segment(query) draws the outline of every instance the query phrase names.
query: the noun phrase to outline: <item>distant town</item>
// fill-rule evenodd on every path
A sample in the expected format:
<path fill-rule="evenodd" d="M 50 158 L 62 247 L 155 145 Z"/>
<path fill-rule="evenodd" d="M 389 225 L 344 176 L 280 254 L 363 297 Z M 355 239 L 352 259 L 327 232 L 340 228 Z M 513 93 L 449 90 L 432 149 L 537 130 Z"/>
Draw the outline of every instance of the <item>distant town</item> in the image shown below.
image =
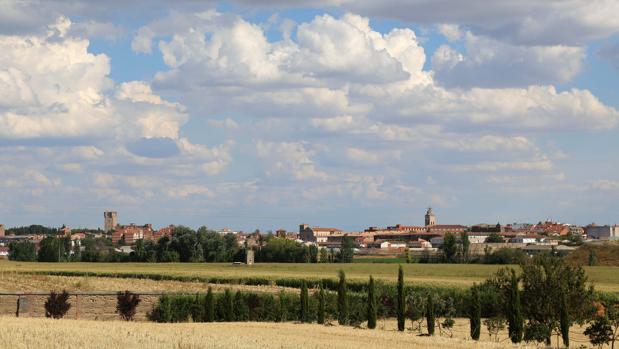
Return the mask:
<path fill-rule="evenodd" d="M 344 231 L 338 228 L 314 226 L 307 224 L 300 224 L 297 232 L 279 229 L 274 232 L 246 232 L 225 228 L 214 231 L 223 236 L 228 235 L 233 236 L 239 248 L 252 249 L 259 249 L 267 237 L 292 241 L 301 245 L 314 247 L 320 250 L 338 251 L 345 240 L 352 241 L 355 256 L 385 256 L 406 254 L 408 258 L 427 262 L 438 261 L 444 257 L 443 247 L 447 236 L 455 237 L 458 243 L 462 244 L 462 238 L 467 240 L 467 259 L 484 256 L 502 249 L 517 249 L 531 256 L 541 252 L 570 253 L 579 245 L 619 239 L 619 225 L 598 225 L 593 223 L 585 226 L 556 222 L 547 220 L 534 223 L 488 224 L 484 223 L 470 226 L 455 224 L 440 224 L 438 216 L 431 207 L 424 214 L 424 226 L 405 225 L 397 224 L 385 227 L 372 226 L 362 231 Z M 72 229 L 65 225 L 58 228 L 49 228 L 38 226 L 7 228 L 0 223 L 0 258 L 8 258 L 10 251 L 9 244 L 20 242 L 32 242 L 37 250 L 41 241 L 51 235 L 67 239 L 70 243 L 70 252 L 83 250 L 82 241 L 87 238 L 94 239 L 108 239 L 117 254 L 131 254 L 139 241 L 155 243 L 164 236 L 171 239 L 177 227 L 172 225 L 156 229 L 150 224 L 120 224 L 118 212 L 106 211 L 103 215 L 103 229 Z"/>

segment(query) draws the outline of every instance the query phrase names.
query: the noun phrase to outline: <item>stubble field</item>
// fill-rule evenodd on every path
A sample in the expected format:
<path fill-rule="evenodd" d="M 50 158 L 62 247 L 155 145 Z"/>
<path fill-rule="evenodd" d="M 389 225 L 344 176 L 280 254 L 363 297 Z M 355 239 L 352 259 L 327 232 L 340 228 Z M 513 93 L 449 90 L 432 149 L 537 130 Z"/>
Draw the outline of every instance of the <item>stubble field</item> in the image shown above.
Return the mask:
<path fill-rule="evenodd" d="M 457 338 L 435 337 L 420 337 L 409 332 L 401 333 L 390 330 L 376 330 L 356 329 L 348 327 L 285 323 L 187 323 L 177 324 L 131 323 L 116 321 L 56 320 L 33 318 L 16 318 L 0 317 L 0 346 L 8 348 L 77 348 L 132 348 L 136 349 L 169 348 L 187 349 L 200 348 L 237 348 L 241 349 L 270 348 L 293 348 L 297 349 L 322 348 L 353 348 L 357 349 L 374 348 L 434 348 L 439 347 L 447 349 L 466 348 L 533 348 L 534 346 L 513 346 L 505 341 L 497 343 L 488 341 L 477 342 Z"/>

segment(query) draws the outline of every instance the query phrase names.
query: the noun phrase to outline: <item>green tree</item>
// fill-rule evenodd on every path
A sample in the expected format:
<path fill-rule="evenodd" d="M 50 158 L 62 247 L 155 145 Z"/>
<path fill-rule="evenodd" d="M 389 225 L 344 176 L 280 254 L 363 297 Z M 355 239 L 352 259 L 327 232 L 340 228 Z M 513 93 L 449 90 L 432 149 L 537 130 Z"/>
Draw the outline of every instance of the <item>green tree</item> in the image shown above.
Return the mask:
<path fill-rule="evenodd" d="M 446 263 L 456 263 L 456 256 L 458 247 L 457 246 L 457 241 L 456 236 L 452 233 L 446 233 L 444 236 L 442 249 L 443 251 L 443 258 Z"/>
<path fill-rule="evenodd" d="M 237 290 L 234 297 L 234 306 L 233 304 L 234 320 L 237 321 L 247 321 L 249 318 L 249 310 L 244 296 L 240 290 Z"/>
<path fill-rule="evenodd" d="M 68 250 L 67 245 L 70 246 L 70 240 L 67 238 L 58 238 L 49 236 L 40 241 L 39 245 L 38 260 L 40 262 L 61 262 L 67 260 L 67 252 Z"/>
<path fill-rule="evenodd" d="M 485 242 L 488 243 L 503 243 L 504 241 L 504 239 L 500 234 L 493 232 L 486 238 Z"/>
<path fill-rule="evenodd" d="M 518 279 L 514 270 L 512 268 L 511 273 L 510 285 L 508 291 L 508 299 L 506 305 L 506 310 L 508 322 L 508 330 L 510 339 L 514 343 L 518 343 L 522 341 L 524 328 L 524 320 L 522 314 Z"/>
<path fill-rule="evenodd" d="M 211 286 L 210 288 L 209 286 L 205 300 L 205 322 L 211 322 L 215 321 L 215 301 Z"/>
<path fill-rule="evenodd" d="M 307 323 L 309 319 L 309 299 L 307 283 L 303 279 L 300 291 L 300 307 L 299 320 L 303 323 Z"/>
<path fill-rule="evenodd" d="M 433 337 L 435 330 L 435 320 L 436 322 L 435 316 L 434 297 L 430 294 L 427 299 L 426 306 L 426 315 L 428 334 Z"/>
<path fill-rule="evenodd" d="M 412 324 L 412 329 L 417 330 L 419 334 L 421 334 L 423 325 L 425 306 L 425 300 L 421 295 L 409 293 L 407 296 L 407 317 L 411 320 Z"/>
<path fill-rule="evenodd" d="M 20 261 L 37 261 L 36 248 L 35 244 L 30 241 L 23 241 L 21 242 L 11 242 L 9 245 L 9 260 Z"/>
<path fill-rule="evenodd" d="M 338 311 L 338 323 L 341 325 L 347 325 L 349 321 L 349 306 L 348 301 L 347 286 L 345 274 L 343 270 L 340 270 L 339 272 L 338 295 L 337 293 L 338 299 L 337 307 Z"/>
<path fill-rule="evenodd" d="M 585 330 L 584 334 L 589 337 L 591 344 L 596 345 L 600 348 L 605 345 L 609 344 L 613 333 L 609 320 L 606 316 L 598 316 Z"/>
<path fill-rule="evenodd" d="M 525 331 L 525 337 L 536 341 L 542 335 L 546 336 L 544 340 L 546 344 L 550 344 L 550 335 L 559 330 L 561 308 L 564 304 L 561 293 L 565 291 L 567 316 L 573 321 L 582 323 L 589 317 L 593 296 L 593 287 L 587 288 L 587 278 L 582 267 L 572 267 L 567 265 L 562 258 L 545 255 L 538 255 L 530 262 L 522 265 L 522 305 L 524 316 L 528 321 Z M 527 336 L 527 330 L 531 333 Z"/>
<path fill-rule="evenodd" d="M 288 313 L 287 308 L 286 295 L 285 293 L 282 289 L 279 294 L 279 305 L 278 322 L 286 322 L 287 320 Z"/>
<path fill-rule="evenodd" d="M 480 297 L 479 293 L 479 289 L 477 285 L 473 285 L 470 290 L 471 294 L 470 312 L 469 316 L 470 320 L 470 335 L 473 340 L 479 340 L 481 331 L 481 312 L 482 310 Z"/>
<path fill-rule="evenodd" d="M 375 284 L 374 280 L 372 276 L 370 276 L 369 281 L 368 287 L 367 302 L 368 302 L 367 309 L 368 329 L 375 329 L 377 320 L 377 304 L 376 297 Z"/>
<path fill-rule="evenodd" d="M 354 254 L 354 250 L 355 246 L 353 237 L 345 236 L 342 239 L 342 246 L 337 259 L 339 263 L 351 263 L 353 262 Z"/>
<path fill-rule="evenodd" d="M 466 263 L 469 261 L 470 239 L 469 241 L 468 232 L 464 231 L 460 233 L 461 256 L 461 262 Z"/>
<path fill-rule="evenodd" d="M 405 305 L 404 282 L 403 267 L 400 265 L 398 270 L 397 293 L 397 319 L 398 331 L 404 331 L 405 327 Z"/>
<path fill-rule="evenodd" d="M 588 265 L 591 266 L 597 266 L 598 263 L 597 252 L 595 249 L 596 248 L 591 248 L 589 252 L 588 261 Z"/>
<path fill-rule="evenodd" d="M 560 330 L 563 342 L 565 347 L 569 347 L 569 331 L 571 324 L 569 317 L 568 310 L 568 305 L 567 301 L 566 290 L 563 288 L 561 291 L 561 296 L 560 317 L 559 315 L 560 321 Z"/>
<path fill-rule="evenodd" d="M 229 288 L 224 291 L 223 300 L 223 317 L 224 321 L 229 322 L 233 321 L 234 319 L 234 302 L 233 298 L 232 293 Z"/>
<path fill-rule="evenodd" d="M 321 281 L 319 288 L 318 297 L 317 321 L 320 325 L 325 323 L 325 311 L 326 303 L 324 287 Z"/>

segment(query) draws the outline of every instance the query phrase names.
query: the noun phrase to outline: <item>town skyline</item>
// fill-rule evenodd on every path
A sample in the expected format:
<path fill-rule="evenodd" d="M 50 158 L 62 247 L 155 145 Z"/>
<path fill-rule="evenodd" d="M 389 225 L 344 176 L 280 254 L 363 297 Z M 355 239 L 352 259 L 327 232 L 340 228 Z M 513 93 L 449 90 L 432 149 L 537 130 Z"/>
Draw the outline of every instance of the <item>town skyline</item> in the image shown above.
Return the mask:
<path fill-rule="evenodd" d="M 109 213 L 114 213 L 113 223 L 107 224 L 105 222 L 108 218 L 101 219 L 100 224 L 88 225 L 74 225 L 69 222 L 62 222 L 58 224 L 33 222 L 25 224 L 8 224 L 5 222 L 0 222 L 5 228 L 35 225 L 40 225 L 54 228 L 65 226 L 75 229 L 101 229 L 107 232 L 106 226 L 113 227 L 117 224 L 122 226 L 150 224 L 155 230 L 172 226 L 185 226 L 196 229 L 200 227 L 205 226 L 210 229 L 219 230 L 229 229 L 233 231 L 242 231 L 248 233 L 255 231 L 257 229 L 264 233 L 269 231 L 274 232 L 279 229 L 283 229 L 289 231 L 297 231 L 300 225 L 307 225 L 313 227 L 326 227 L 339 229 L 343 231 L 363 231 L 374 227 L 381 228 L 385 228 L 398 225 L 422 227 L 435 224 L 440 225 L 460 225 L 469 227 L 481 224 L 508 226 L 514 224 L 534 224 L 549 222 L 583 227 L 593 224 L 602 226 L 607 225 L 613 226 L 618 222 L 597 222 L 593 221 L 582 224 L 575 222 L 558 220 L 551 218 L 546 218 L 523 220 L 518 221 L 514 220 L 496 221 L 488 220 L 484 221 L 468 222 L 445 220 L 435 208 L 429 206 L 425 209 L 432 209 L 436 216 L 434 223 L 430 224 L 425 219 L 425 215 L 420 215 L 416 219 L 388 222 L 381 224 L 372 223 L 364 225 L 337 225 L 319 222 L 308 222 L 301 220 L 290 226 L 275 223 L 269 226 L 244 228 L 236 226 L 232 224 L 214 225 L 205 223 L 195 225 L 185 224 L 181 222 L 172 223 L 171 220 L 166 222 L 164 217 L 162 223 L 152 223 L 159 220 L 155 220 L 137 221 L 130 218 L 123 219 L 122 212 L 114 211 L 104 211 L 104 216 Z M 426 215 L 428 211 L 419 211 Z"/>

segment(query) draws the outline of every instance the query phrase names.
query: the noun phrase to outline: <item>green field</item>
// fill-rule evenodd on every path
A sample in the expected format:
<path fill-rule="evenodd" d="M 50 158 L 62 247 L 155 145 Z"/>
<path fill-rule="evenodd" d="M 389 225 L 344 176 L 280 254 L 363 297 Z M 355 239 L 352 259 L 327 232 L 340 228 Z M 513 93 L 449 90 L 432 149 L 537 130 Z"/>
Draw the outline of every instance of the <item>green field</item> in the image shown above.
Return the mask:
<path fill-rule="evenodd" d="M 317 264 L 256 264 L 251 266 L 239 265 L 234 265 L 227 263 L 174 263 L 170 264 L 130 263 L 37 263 L 2 261 L 0 265 L 0 272 L 34 272 L 57 271 L 99 272 L 122 273 L 142 273 L 184 276 L 217 277 L 259 277 L 275 279 L 280 278 L 336 278 L 338 270 L 344 270 L 349 279 L 367 279 L 370 274 L 379 280 L 396 281 L 398 265 L 389 263 Z M 503 266 L 470 264 L 403 264 L 406 282 L 417 283 L 429 286 L 445 286 L 466 287 L 476 282 L 481 282 Z M 619 293 L 619 267 L 585 267 L 588 276 L 598 290 Z"/>

